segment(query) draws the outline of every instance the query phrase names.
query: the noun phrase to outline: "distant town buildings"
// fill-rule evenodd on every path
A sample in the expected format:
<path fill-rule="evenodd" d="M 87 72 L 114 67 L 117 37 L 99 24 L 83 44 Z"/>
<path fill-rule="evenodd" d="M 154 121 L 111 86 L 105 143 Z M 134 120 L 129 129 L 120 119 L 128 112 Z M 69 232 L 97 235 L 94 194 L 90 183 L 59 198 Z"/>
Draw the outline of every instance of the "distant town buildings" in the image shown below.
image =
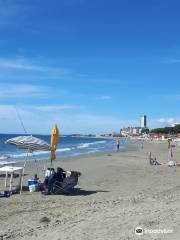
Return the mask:
<path fill-rule="evenodd" d="M 142 115 L 140 118 L 140 126 L 133 126 L 125 127 L 120 130 L 120 132 L 116 132 L 100 134 L 75 134 L 71 135 L 76 137 L 78 136 L 83 137 L 126 137 L 137 136 L 144 135 L 142 136 L 147 136 L 146 132 L 147 124 L 147 117 L 146 115 Z M 146 131 L 143 131 L 144 130 Z"/>
<path fill-rule="evenodd" d="M 137 136 L 141 134 L 142 128 L 140 127 L 128 127 L 126 128 L 122 128 L 121 131 L 121 135 L 124 136 Z"/>
<path fill-rule="evenodd" d="M 132 127 L 128 127 L 122 128 L 120 133 L 122 134 L 120 135 L 127 136 L 137 136 L 141 135 L 142 131 L 142 129 L 147 128 L 147 117 L 148 116 L 144 115 L 142 117 L 141 115 L 140 122 L 140 127 L 134 126 L 136 127 L 130 126 Z"/>

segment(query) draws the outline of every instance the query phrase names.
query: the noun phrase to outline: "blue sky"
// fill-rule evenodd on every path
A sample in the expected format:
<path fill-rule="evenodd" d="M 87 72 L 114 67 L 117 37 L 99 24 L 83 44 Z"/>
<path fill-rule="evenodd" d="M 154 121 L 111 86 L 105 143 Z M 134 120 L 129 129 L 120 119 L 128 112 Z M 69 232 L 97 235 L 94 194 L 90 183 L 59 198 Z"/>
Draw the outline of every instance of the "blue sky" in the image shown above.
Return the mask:
<path fill-rule="evenodd" d="M 33 0 L 29 1 L 19 0 L 0 0 L 0 132 L 23 132 L 15 109 L 17 108 L 29 133 L 49 133 L 52 126 L 55 122 L 59 124 L 63 134 L 76 133 L 101 133 L 117 131 L 123 126 L 134 125 L 139 125 L 140 114 L 147 114 L 149 127 L 165 126 L 180 121 L 179 107 L 180 101 L 180 33 L 179 29 L 180 21 L 180 4 L 178 0 L 110 0 Z"/>

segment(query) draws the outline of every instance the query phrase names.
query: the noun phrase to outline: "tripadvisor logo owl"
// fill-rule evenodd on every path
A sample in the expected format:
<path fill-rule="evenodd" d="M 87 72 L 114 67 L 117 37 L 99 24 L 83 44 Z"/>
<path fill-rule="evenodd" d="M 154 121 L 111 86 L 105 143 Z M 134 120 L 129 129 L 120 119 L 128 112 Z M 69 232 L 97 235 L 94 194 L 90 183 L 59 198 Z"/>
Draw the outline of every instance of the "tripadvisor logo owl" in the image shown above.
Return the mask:
<path fill-rule="evenodd" d="M 135 230 L 135 234 L 138 235 L 143 235 L 143 228 L 141 227 L 136 227 Z"/>

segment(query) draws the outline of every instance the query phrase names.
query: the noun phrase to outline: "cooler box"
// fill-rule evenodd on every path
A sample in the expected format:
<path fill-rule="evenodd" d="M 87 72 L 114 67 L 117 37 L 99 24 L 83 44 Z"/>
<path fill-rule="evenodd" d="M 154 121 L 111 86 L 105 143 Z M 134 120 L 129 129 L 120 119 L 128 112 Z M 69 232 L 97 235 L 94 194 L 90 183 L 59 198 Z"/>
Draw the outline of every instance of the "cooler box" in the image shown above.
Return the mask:
<path fill-rule="evenodd" d="M 36 192 L 40 190 L 39 184 L 38 180 L 29 179 L 28 181 L 29 191 L 32 192 Z"/>
<path fill-rule="evenodd" d="M 28 181 L 28 186 L 33 185 L 38 185 L 38 180 L 30 179 Z"/>
<path fill-rule="evenodd" d="M 29 191 L 32 192 L 38 192 L 40 189 L 41 188 L 37 185 L 30 185 L 29 187 Z"/>

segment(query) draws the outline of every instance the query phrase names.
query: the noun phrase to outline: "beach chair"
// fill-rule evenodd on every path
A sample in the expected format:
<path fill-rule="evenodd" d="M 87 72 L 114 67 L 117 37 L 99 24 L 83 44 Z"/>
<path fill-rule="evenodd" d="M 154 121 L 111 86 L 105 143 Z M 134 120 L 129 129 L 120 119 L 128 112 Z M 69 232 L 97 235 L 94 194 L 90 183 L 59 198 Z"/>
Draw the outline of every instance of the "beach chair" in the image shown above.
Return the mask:
<path fill-rule="evenodd" d="M 51 194 L 70 194 L 76 185 L 77 185 L 78 181 L 78 176 L 69 176 L 71 177 L 66 177 L 63 182 L 58 181 L 56 180 L 52 185 L 51 190 Z"/>

